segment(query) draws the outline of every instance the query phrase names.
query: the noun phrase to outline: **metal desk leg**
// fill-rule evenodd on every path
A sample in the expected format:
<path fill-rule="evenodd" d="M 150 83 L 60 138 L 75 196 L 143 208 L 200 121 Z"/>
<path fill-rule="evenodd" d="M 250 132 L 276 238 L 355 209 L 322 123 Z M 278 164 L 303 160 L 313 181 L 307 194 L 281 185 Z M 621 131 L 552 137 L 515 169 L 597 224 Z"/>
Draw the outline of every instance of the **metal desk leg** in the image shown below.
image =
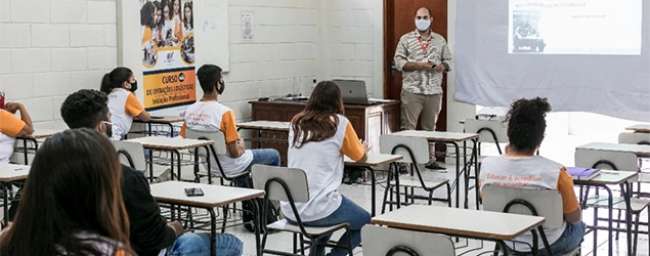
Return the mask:
<path fill-rule="evenodd" d="M 456 159 L 456 176 L 455 178 L 456 202 L 455 204 L 457 209 L 460 207 L 460 179 L 460 154 L 459 145 L 455 142 L 451 142 L 451 144 L 455 147 Z"/>
<path fill-rule="evenodd" d="M 257 213 L 259 213 L 253 218 L 255 229 L 256 250 L 256 254 L 257 256 L 261 256 L 262 255 L 262 251 L 260 238 L 261 228 L 260 226 L 262 222 L 263 223 L 261 219 L 262 217 L 261 210 L 261 208 L 259 204 L 259 200 L 255 199 L 252 199 L 255 208 Z"/>
<path fill-rule="evenodd" d="M 149 177 L 150 183 L 153 183 L 154 179 L 153 166 L 153 151 L 151 150 L 149 150 L 149 156 L 148 154 L 149 162 L 149 172 L 150 176 Z"/>
<path fill-rule="evenodd" d="M 174 135 L 174 128 L 173 124 L 169 123 L 168 123 L 170 130 L 170 137 L 172 137 L 173 139 Z"/>
<path fill-rule="evenodd" d="M 211 226 L 210 243 L 210 255 L 214 256 L 218 255 L 216 253 L 216 240 L 217 242 L 216 235 L 216 216 L 213 208 L 209 208 L 207 209 L 210 215 Z"/>
<path fill-rule="evenodd" d="M 29 165 L 28 162 L 29 161 L 28 156 L 27 139 L 23 139 L 23 143 L 24 157 L 24 163 L 25 165 Z"/>
<path fill-rule="evenodd" d="M 177 165 L 178 181 L 182 181 L 181 174 L 182 170 L 181 169 L 181 155 L 179 151 L 177 150 L 173 150 L 175 151 L 171 153 L 177 155 Z"/>
<path fill-rule="evenodd" d="M 7 186 L 9 186 L 10 185 L 6 183 L 2 183 L 0 186 L 2 186 L 3 198 L 3 219 L 1 225 L 3 228 L 7 226 L 8 222 L 9 208 L 8 195 L 8 191 Z"/>
<path fill-rule="evenodd" d="M 624 199 L 626 204 L 626 212 L 625 216 L 626 220 L 627 248 L 628 255 L 633 256 L 632 235 L 632 225 L 631 198 L 633 191 L 632 183 L 626 181 L 626 182 L 620 185 L 621 189 L 623 192 Z"/>

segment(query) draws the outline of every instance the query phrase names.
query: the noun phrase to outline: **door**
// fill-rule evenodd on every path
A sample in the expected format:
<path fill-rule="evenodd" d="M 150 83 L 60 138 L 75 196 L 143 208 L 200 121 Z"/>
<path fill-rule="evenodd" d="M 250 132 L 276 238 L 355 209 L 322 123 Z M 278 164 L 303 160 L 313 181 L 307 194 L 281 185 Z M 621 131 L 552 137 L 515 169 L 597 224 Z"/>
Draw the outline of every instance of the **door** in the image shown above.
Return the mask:
<path fill-rule="evenodd" d="M 384 89 L 384 94 L 386 98 L 399 100 L 402 83 L 402 77 L 400 72 L 393 68 L 393 58 L 395 50 L 401 36 L 411 31 L 415 30 L 414 20 L 417 9 L 421 7 L 428 7 L 432 12 L 433 21 L 432 26 L 433 31 L 447 38 L 447 0 L 384 0 L 385 19 L 384 30 L 384 55 L 384 72 L 385 76 Z M 447 97 L 446 76 L 443 82 L 443 106 L 437 122 L 437 130 L 442 131 L 446 131 L 446 111 L 447 107 L 446 100 Z"/>

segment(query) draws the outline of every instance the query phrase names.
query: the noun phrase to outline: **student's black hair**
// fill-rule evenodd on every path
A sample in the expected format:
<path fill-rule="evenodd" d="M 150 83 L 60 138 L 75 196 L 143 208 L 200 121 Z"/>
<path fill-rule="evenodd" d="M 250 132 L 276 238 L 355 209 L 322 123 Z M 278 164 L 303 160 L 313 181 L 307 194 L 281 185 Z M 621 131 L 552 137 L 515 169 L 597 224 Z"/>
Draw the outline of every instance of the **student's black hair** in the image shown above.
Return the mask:
<path fill-rule="evenodd" d="M 62 118 L 69 128 L 73 129 L 80 128 L 88 128 L 95 129 L 99 123 L 107 119 L 109 110 L 107 104 L 108 99 L 105 93 L 96 90 L 82 89 L 68 96 L 63 103 L 60 110 Z"/>
<path fill-rule="evenodd" d="M 205 95 L 214 92 L 217 88 L 216 84 L 222 79 L 222 69 L 218 66 L 210 64 L 207 64 L 200 67 L 197 72 L 197 76 L 202 89 Z"/>
<path fill-rule="evenodd" d="M 109 73 L 105 74 L 102 80 L 101 87 L 101 91 L 109 95 L 114 88 L 121 88 L 124 82 L 128 81 L 133 74 L 131 70 L 125 67 L 118 67 L 114 69 Z"/>
<path fill-rule="evenodd" d="M 140 22 L 142 26 L 154 27 L 154 23 L 153 16 L 156 9 L 155 5 L 151 2 L 146 2 L 142 7 L 140 11 Z"/>
<path fill-rule="evenodd" d="M 533 151 L 539 147 L 543 141 L 546 127 L 546 122 L 545 118 L 547 113 L 551 111 L 551 107 L 546 98 L 540 98 L 539 97 L 532 99 L 521 99 L 514 102 L 511 107 L 507 115 L 508 123 L 507 133 L 510 145 L 515 151 L 524 152 L 529 152 Z"/>

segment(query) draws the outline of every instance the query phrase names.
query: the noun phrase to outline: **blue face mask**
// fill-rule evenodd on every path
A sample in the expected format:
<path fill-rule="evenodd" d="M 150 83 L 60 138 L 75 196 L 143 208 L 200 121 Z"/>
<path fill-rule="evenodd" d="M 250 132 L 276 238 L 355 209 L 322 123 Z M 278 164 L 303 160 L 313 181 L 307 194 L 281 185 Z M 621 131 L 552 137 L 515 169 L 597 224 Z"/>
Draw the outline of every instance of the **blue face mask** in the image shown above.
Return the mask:
<path fill-rule="evenodd" d="M 429 29 L 431 25 L 431 20 L 429 19 L 417 19 L 415 22 L 415 24 L 418 30 L 421 31 L 425 31 Z"/>

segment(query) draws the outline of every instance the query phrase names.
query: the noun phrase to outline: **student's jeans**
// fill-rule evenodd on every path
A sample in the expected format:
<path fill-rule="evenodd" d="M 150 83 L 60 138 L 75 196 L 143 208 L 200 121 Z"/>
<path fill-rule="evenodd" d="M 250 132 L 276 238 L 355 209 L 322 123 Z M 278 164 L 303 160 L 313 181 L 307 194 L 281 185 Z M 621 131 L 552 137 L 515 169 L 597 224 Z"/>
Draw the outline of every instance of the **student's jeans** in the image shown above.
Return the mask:
<path fill-rule="evenodd" d="M 350 225 L 348 232 L 344 233 L 342 237 L 338 241 L 337 245 L 347 247 L 351 244 L 353 249 L 360 245 L 361 241 L 361 230 L 363 226 L 370 223 L 370 215 L 367 211 L 350 200 L 343 196 L 341 205 L 335 212 L 324 218 L 319 220 L 302 223 L 306 226 L 317 227 L 323 227 L 346 223 Z M 312 245 L 309 256 L 320 256 L 324 255 L 325 249 L 325 245 L 330 238 L 329 235 L 316 241 L 312 241 Z M 348 254 L 347 250 L 339 248 L 334 248 L 328 256 L 343 256 Z"/>
<path fill-rule="evenodd" d="M 567 223 L 565 229 L 560 238 L 556 241 L 550 246 L 552 251 L 553 255 L 561 255 L 566 254 L 578 248 L 581 244 L 583 240 L 585 233 L 586 225 L 582 222 L 574 224 Z M 546 249 L 541 249 L 538 255 L 547 255 Z M 530 253 L 526 254 L 516 254 L 519 255 L 533 255 Z"/>
<path fill-rule="evenodd" d="M 206 233 L 185 233 L 176 239 L 174 243 L 167 251 L 166 256 L 197 256 L 210 255 L 210 234 Z M 228 234 L 218 234 L 215 241 L 216 251 L 216 255 L 223 256 L 241 256 L 243 252 L 243 243 L 235 236 Z"/>
<path fill-rule="evenodd" d="M 247 169 L 250 170 L 252 166 L 257 164 L 273 166 L 280 166 L 280 155 L 278 151 L 274 149 L 252 149 L 253 157 L 252 161 Z M 233 180 L 235 186 L 239 187 L 243 187 L 252 188 L 252 178 L 248 175 L 244 175 Z"/>

